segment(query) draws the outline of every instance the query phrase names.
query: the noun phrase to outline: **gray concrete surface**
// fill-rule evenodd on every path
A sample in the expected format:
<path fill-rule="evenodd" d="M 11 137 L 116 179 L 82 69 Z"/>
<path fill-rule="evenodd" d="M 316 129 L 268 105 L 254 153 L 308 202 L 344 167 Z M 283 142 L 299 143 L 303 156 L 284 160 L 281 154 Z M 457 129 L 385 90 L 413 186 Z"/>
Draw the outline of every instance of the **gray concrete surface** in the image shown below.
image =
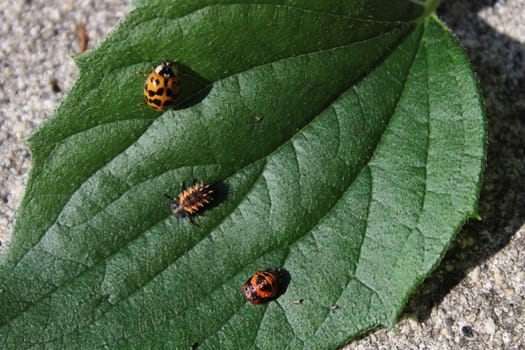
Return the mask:
<path fill-rule="evenodd" d="M 349 344 L 347 349 L 525 349 L 525 224 L 525 0 L 492 1 L 488 0 L 448 0 L 442 5 L 438 12 L 464 46 L 478 74 L 486 103 L 489 125 L 488 163 L 479 208 L 484 221 L 467 223 L 441 264 L 411 298 L 395 330 L 378 329 Z M 8 242 L 17 208 L 21 199 L 31 163 L 31 155 L 22 140 L 50 114 L 64 94 L 74 84 L 78 71 L 71 58 L 80 45 L 75 29 L 77 24 L 86 24 L 90 48 L 99 43 L 119 19 L 131 9 L 127 0 L 98 1 L 76 0 L 3 0 L 0 4 L 0 60 L 1 64 L 0 101 L 0 255 Z"/>

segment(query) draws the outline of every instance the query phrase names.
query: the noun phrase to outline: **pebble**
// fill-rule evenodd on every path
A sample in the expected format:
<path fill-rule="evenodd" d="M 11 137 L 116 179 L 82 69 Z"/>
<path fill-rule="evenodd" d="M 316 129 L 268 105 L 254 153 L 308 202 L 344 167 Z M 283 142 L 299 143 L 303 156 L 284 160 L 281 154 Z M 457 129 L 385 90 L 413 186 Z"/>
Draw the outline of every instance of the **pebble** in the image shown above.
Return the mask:
<path fill-rule="evenodd" d="M 412 318 L 408 318 L 408 322 L 409 326 L 412 330 L 416 330 L 416 329 L 420 328 L 420 326 L 416 319 Z"/>
<path fill-rule="evenodd" d="M 502 339 L 505 344 L 507 344 L 507 345 L 512 343 L 513 339 L 512 340 L 512 335 L 508 332 L 504 332 L 502 336 Z"/>
<path fill-rule="evenodd" d="M 504 283 L 505 279 L 505 277 L 504 273 L 501 269 L 497 268 L 495 268 L 493 273 L 495 284 L 496 286 L 500 286 Z"/>
<path fill-rule="evenodd" d="M 496 325 L 493 319 L 488 317 L 484 324 L 484 333 L 490 334 L 491 335 L 495 334 L 496 330 Z"/>
<path fill-rule="evenodd" d="M 48 19 L 49 19 L 54 22 L 58 22 L 60 19 L 60 13 L 58 9 L 54 8 L 52 8 L 49 12 Z"/>
<path fill-rule="evenodd" d="M 470 338 L 474 336 L 474 331 L 471 325 L 465 325 L 461 327 L 461 331 L 464 336 Z"/>
<path fill-rule="evenodd" d="M 470 272 L 469 277 L 472 283 L 478 283 L 480 278 L 480 270 L 479 266 L 477 267 L 476 267 Z"/>
<path fill-rule="evenodd" d="M 450 330 L 446 327 L 442 327 L 439 332 L 440 335 L 447 338 L 450 336 Z"/>
<path fill-rule="evenodd" d="M 507 288 L 504 288 L 503 291 L 505 295 L 509 297 L 517 294 L 515 289 L 511 287 Z"/>

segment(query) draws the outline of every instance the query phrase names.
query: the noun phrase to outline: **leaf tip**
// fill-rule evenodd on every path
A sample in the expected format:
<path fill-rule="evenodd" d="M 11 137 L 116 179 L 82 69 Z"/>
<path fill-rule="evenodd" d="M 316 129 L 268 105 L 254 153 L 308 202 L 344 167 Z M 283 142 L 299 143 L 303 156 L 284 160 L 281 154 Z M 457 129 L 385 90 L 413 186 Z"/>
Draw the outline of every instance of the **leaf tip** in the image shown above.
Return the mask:
<path fill-rule="evenodd" d="M 414 3 L 423 7 L 424 9 L 423 17 L 425 17 L 432 13 L 434 13 L 437 8 L 440 4 L 442 0 L 410 0 Z"/>
<path fill-rule="evenodd" d="M 481 221 L 484 219 L 478 214 L 480 213 L 475 212 L 477 213 L 475 213 L 471 215 L 471 219 L 478 220 L 476 221 Z"/>
<path fill-rule="evenodd" d="M 79 69 L 82 69 L 86 64 L 86 54 L 73 54 L 69 57 L 71 57 Z"/>

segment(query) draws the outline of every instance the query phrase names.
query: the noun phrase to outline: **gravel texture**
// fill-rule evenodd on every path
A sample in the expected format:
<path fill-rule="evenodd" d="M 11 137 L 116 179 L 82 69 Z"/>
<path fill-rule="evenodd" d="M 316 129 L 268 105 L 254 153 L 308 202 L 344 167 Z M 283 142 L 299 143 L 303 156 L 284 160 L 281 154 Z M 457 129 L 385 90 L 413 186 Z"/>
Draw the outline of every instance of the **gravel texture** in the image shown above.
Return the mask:
<path fill-rule="evenodd" d="M 465 48 L 479 77 L 487 109 L 489 132 L 488 160 L 480 204 L 481 221 L 468 223 L 461 231 L 441 264 L 412 296 L 395 330 L 380 329 L 365 335 L 344 348 L 353 349 L 525 349 L 525 91 L 525 1 L 456 0 L 444 2 L 438 12 Z M 72 87 L 78 73 L 71 56 L 77 53 L 81 45 L 76 29 L 78 25 L 85 25 L 89 39 L 89 47 L 94 47 L 131 8 L 127 0 L 98 1 L 56 0 L 5 0 L 0 3 L 0 60 L 2 64 L 0 98 L 0 255 L 8 243 L 17 208 L 21 200 L 31 162 L 30 152 L 22 142 L 54 109 L 66 91 Z"/>

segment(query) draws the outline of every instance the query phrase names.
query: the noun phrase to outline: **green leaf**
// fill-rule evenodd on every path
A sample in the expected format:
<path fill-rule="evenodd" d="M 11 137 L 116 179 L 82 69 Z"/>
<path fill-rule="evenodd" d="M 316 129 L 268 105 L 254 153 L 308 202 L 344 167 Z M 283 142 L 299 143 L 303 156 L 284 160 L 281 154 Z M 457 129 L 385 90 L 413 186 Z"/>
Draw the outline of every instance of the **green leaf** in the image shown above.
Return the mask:
<path fill-rule="evenodd" d="M 81 73 L 77 83 L 51 118 L 28 140 L 35 161 L 10 245 L 0 264 L 0 348 L 188 348 L 196 341 L 200 348 L 318 349 L 338 347 L 355 336 L 380 325 L 392 327 L 411 292 L 430 273 L 465 220 L 475 216 L 485 156 L 485 120 L 476 78 L 456 41 L 435 17 L 421 17 L 424 7 L 408 1 L 329 1 L 252 3 L 247 1 L 160 1 L 136 1 L 137 7 L 99 48 L 77 58 Z M 182 94 L 175 109 L 159 114 L 141 103 L 143 78 L 136 74 L 166 59 L 182 62 Z M 163 193 L 178 194 L 179 183 L 196 180 L 219 184 L 224 196 L 196 220 L 199 226 L 173 216 Z M 250 305 L 240 287 L 257 270 L 277 267 L 286 269 L 292 279 L 279 299 L 263 305 Z"/>

